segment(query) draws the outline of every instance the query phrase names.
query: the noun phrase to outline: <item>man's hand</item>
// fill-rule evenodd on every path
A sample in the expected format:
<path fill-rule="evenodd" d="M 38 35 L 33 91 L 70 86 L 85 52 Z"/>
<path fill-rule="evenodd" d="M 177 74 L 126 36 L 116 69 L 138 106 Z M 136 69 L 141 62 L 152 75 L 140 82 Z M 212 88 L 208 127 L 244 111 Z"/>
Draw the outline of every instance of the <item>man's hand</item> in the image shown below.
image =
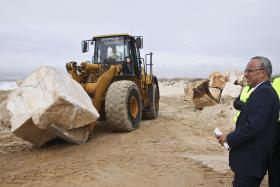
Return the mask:
<path fill-rule="evenodd" d="M 224 135 L 220 135 L 216 136 L 217 139 L 222 146 L 224 145 L 222 144 L 226 142 L 226 136 Z"/>

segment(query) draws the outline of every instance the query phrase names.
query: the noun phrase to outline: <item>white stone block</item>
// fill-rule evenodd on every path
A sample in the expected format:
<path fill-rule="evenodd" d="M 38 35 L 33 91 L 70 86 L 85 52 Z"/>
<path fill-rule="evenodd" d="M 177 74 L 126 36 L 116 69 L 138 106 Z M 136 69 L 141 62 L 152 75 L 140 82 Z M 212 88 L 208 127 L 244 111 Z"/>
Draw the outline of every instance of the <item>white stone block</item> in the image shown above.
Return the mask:
<path fill-rule="evenodd" d="M 241 91 L 242 87 L 239 85 L 234 85 L 234 84 L 230 82 L 226 82 L 225 86 L 222 92 L 221 98 L 230 97 L 238 97 Z"/>
<path fill-rule="evenodd" d="M 99 118 L 99 114 L 94 107 L 90 98 L 79 83 L 66 75 L 51 67 L 40 67 L 19 84 L 18 88 L 13 91 L 9 96 L 7 106 L 7 108 L 11 116 L 11 131 L 17 135 L 29 141 L 34 139 L 33 143 L 40 142 L 40 144 L 45 143 L 37 140 L 39 138 L 34 136 L 42 136 L 42 131 L 47 130 L 49 133 L 49 126 L 53 124 L 60 129 L 65 131 L 78 128 L 94 122 Z M 39 128 L 37 134 L 33 135 L 34 128 Z M 51 132 L 49 136 L 54 136 Z M 31 132 L 28 130 L 33 129 Z"/>

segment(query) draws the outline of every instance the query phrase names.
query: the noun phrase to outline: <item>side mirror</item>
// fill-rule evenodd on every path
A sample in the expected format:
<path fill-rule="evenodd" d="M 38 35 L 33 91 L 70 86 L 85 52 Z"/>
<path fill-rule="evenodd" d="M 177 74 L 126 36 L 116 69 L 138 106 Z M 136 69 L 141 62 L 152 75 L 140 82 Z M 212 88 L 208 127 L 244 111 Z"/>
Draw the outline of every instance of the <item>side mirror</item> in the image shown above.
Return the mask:
<path fill-rule="evenodd" d="M 83 53 L 88 52 L 89 48 L 89 42 L 87 41 L 82 41 L 81 45 L 82 49 L 82 51 Z"/>
<path fill-rule="evenodd" d="M 142 41 L 141 37 L 137 37 L 139 38 L 136 38 L 136 47 L 140 49 L 143 47 L 143 39 Z"/>

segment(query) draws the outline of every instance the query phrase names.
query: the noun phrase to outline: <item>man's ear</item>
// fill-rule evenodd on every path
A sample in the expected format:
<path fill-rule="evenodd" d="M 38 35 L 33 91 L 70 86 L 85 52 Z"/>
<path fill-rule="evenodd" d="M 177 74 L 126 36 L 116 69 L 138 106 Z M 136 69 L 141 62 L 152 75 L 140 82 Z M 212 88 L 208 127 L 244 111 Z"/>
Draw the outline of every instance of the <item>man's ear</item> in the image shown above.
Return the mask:
<path fill-rule="evenodd" d="M 261 77 L 265 79 L 268 79 L 269 78 L 266 71 L 264 69 L 261 74 Z"/>

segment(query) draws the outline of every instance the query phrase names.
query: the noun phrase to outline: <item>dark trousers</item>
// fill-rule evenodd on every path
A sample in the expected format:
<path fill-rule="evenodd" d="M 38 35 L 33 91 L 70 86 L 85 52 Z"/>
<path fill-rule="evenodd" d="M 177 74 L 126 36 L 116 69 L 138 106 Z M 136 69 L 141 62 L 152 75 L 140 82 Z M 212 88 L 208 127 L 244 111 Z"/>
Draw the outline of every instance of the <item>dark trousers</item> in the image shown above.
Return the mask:
<path fill-rule="evenodd" d="M 268 172 L 269 186 L 270 187 L 280 187 L 280 148 L 278 147 L 275 151 L 273 155 L 273 157 L 271 165 Z"/>
<path fill-rule="evenodd" d="M 241 175 L 235 174 L 234 177 L 233 183 L 233 187 L 259 187 L 262 181 L 263 177 L 262 178 L 258 178 L 252 177 Z"/>
<path fill-rule="evenodd" d="M 269 175 L 268 179 L 269 177 L 269 187 L 280 187 L 280 176 L 279 172 L 278 175 L 277 175 L 273 173 L 274 174 L 269 174 L 268 177 Z"/>

